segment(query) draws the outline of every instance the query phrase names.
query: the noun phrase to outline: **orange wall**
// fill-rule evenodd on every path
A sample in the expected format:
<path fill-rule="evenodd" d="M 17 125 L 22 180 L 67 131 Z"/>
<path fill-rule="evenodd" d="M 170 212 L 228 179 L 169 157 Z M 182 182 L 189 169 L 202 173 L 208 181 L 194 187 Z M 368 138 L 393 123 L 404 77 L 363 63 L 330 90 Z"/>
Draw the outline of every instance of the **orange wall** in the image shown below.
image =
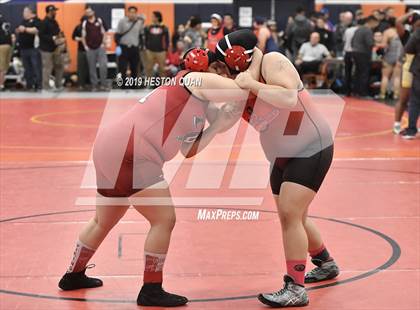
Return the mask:
<path fill-rule="evenodd" d="M 361 6 L 364 16 L 366 16 L 371 15 L 374 10 L 383 9 L 387 8 L 385 7 L 390 7 L 394 8 L 395 12 L 395 16 L 400 16 L 404 15 L 405 10 L 406 6 L 403 4 L 389 4 L 389 5 L 385 2 L 382 4 L 362 4 Z"/>
<path fill-rule="evenodd" d="M 315 6 L 315 11 L 319 12 L 323 7 L 323 4 L 321 3 L 316 3 Z"/>
<path fill-rule="evenodd" d="M 76 71 L 77 67 L 77 42 L 71 38 L 74 29 L 79 23 L 81 18 L 84 13 L 86 3 L 60 2 L 49 1 L 51 2 L 37 2 L 37 7 L 38 17 L 42 20 L 45 16 L 45 6 L 52 4 L 58 8 L 56 19 L 65 35 L 67 44 L 69 50 L 71 62 L 68 71 Z M 139 12 L 146 16 L 146 24 L 150 24 L 153 11 L 161 11 L 164 23 L 169 29 L 171 35 L 173 33 L 175 25 L 175 11 L 173 3 L 152 4 L 148 3 L 132 3 L 128 1 L 125 5 L 126 9 L 130 6 L 134 6 L 138 8 Z M 111 39 L 109 50 L 115 50 L 115 44 L 112 38 Z"/>

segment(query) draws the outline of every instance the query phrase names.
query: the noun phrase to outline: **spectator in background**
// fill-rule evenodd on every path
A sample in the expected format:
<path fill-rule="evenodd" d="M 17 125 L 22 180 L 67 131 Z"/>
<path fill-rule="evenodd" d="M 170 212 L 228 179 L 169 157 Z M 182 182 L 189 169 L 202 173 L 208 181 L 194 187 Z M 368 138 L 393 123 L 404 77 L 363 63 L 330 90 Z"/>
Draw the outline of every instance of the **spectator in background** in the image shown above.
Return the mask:
<path fill-rule="evenodd" d="M 319 33 L 320 37 L 320 43 L 327 47 L 331 54 L 331 52 L 335 51 L 334 40 L 332 31 L 329 30 L 327 25 L 324 19 L 320 17 L 320 18 L 317 19 L 316 24 L 314 31 Z"/>
<path fill-rule="evenodd" d="M 195 47 L 203 47 L 203 38 L 201 32 L 202 23 L 200 18 L 195 16 L 194 16 L 190 18 L 188 28 L 185 32 L 184 37 L 185 49 L 188 50 Z"/>
<path fill-rule="evenodd" d="M 355 25 L 346 29 L 344 33 L 343 39 L 344 47 L 343 46 L 344 54 L 345 76 L 345 82 L 346 96 L 350 96 L 352 92 L 352 75 L 354 63 L 351 44 L 354 34 L 359 26 L 358 24 Z"/>
<path fill-rule="evenodd" d="M 180 66 L 182 62 L 184 54 L 185 46 L 184 42 L 182 41 L 178 41 L 175 45 L 168 53 L 167 60 L 166 59 L 167 67 L 168 72 L 169 70 L 170 76 L 175 76 L 178 72 L 180 70 Z"/>
<path fill-rule="evenodd" d="M 140 36 L 143 31 L 144 25 L 143 19 L 139 18 L 137 14 L 138 12 L 137 8 L 133 6 L 130 6 L 127 11 L 127 15 L 119 21 L 116 32 L 120 35 L 119 44 L 121 50 L 121 54 L 118 58 L 118 70 L 122 77 L 124 82 L 126 75 L 128 66 L 130 69 L 130 76 L 137 79 L 138 71 L 137 73 L 140 58 L 139 47 L 139 42 Z"/>
<path fill-rule="evenodd" d="M 271 37 L 276 45 L 277 49 L 277 51 L 284 53 L 284 50 L 280 45 L 282 39 L 281 35 L 283 34 L 281 33 L 279 33 L 277 28 L 277 24 L 275 20 L 268 20 L 267 22 L 267 26 L 270 31 L 271 35 Z"/>
<path fill-rule="evenodd" d="M 100 84 L 99 90 L 107 90 L 107 85 L 106 81 L 107 75 L 107 59 L 104 42 L 104 35 L 107 31 L 106 26 L 101 18 L 96 17 L 94 10 L 89 6 L 87 6 L 85 12 L 86 18 L 82 24 L 82 41 L 85 48 L 89 67 L 89 74 L 92 90 L 97 90 L 98 86 L 97 65 L 99 66 Z"/>
<path fill-rule="evenodd" d="M 46 18 L 40 23 L 39 32 L 40 45 L 42 64 L 42 88 L 45 90 L 50 90 L 51 88 L 49 84 L 50 76 L 54 70 L 55 82 L 55 86 L 57 90 L 61 90 L 64 70 L 64 64 L 62 54 L 62 50 L 65 46 L 65 39 L 56 20 L 56 13 L 58 9 L 53 5 L 48 5 L 46 8 Z"/>
<path fill-rule="evenodd" d="M 383 37 L 383 33 L 378 31 L 376 31 L 373 36 L 374 40 L 374 45 L 372 49 L 372 55 L 371 60 L 374 61 L 382 61 L 382 58 L 384 51 L 381 45 L 382 43 Z"/>
<path fill-rule="evenodd" d="M 388 7 L 384 9 L 385 16 L 385 20 L 389 23 L 391 18 L 395 18 L 396 19 L 395 15 L 395 11 L 393 7 Z"/>
<path fill-rule="evenodd" d="M 360 9 L 355 12 L 355 20 L 356 24 L 360 24 L 359 25 L 363 23 L 364 22 L 364 18 L 363 11 Z"/>
<path fill-rule="evenodd" d="M 311 33 L 313 29 L 311 22 L 306 18 L 304 9 L 299 7 L 296 11 L 296 15 L 291 23 L 289 23 L 286 32 L 286 36 L 288 39 L 289 43 L 288 43 L 292 54 L 292 58 L 295 59 L 302 44 L 308 41 Z"/>
<path fill-rule="evenodd" d="M 366 18 L 365 23 L 359 27 L 355 32 L 351 44 L 353 57 L 355 64 L 355 90 L 356 94 L 362 97 L 368 97 L 370 71 L 371 67 L 372 49 L 374 45 L 373 32 L 372 30 L 376 28 L 379 22 L 374 16 L 370 15 L 370 16 Z"/>
<path fill-rule="evenodd" d="M 77 79 L 79 88 L 82 90 L 86 89 L 86 85 L 88 84 L 89 80 L 89 67 L 86 54 L 86 51 L 82 41 L 82 25 L 86 17 L 83 15 L 80 20 L 80 22 L 74 29 L 72 35 L 72 39 L 78 43 L 77 54 Z"/>
<path fill-rule="evenodd" d="M 373 13 L 373 15 L 378 21 L 379 22 L 377 26 L 374 30 L 374 32 L 384 32 L 389 26 L 389 24 L 387 20 L 386 19 L 385 11 L 383 10 L 375 10 Z"/>
<path fill-rule="evenodd" d="M 223 18 L 224 32 L 225 35 L 235 31 L 237 30 L 237 28 L 234 22 L 233 15 L 229 13 L 225 13 Z"/>
<path fill-rule="evenodd" d="M 403 46 L 400 39 L 397 31 L 395 27 L 396 25 L 396 21 L 395 17 L 390 17 L 388 21 L 391 27 L 384 31 L 382 41 L 380 47 L 386 50 L 383 57 L 382 68 L 382 74 L 381 87 L 379 97 L 379 99 L 384 100 L 388 89 L 388 84 L 390 79 L 393 78 L 393 99 L 398 99 L 399 95 L 400 84 L 401 78 L 401 71 L 403 51 Z"/>
<path fill-rule="evenodd" d="M 395 106 L 395 112 L 393 130 L 394 134 L 399 134 L 401 130 L 401 120 L 405 110 L 406 110 L 410 92 L 412 84 L 412 73 L 409 72 L 409 67 L 407 62 L 404 62 L 402 69 L 402 74 L 400 92 L 400 97 L 398 101 Z M 402 43 L 404 47 L 409 39 L 411 31 L 412 25 L 420 24 L 420 12 L 408 9 L 407 8 L 406 14 L 398 18 L 396 22 L 396 28 Z"/>
<path fill-rule="evenodd" d="M 5 76 L 7 72 L 9 67 L 12 54 L 13 35 L 11 31 L 11 27 L 10 23 L 5 20 L 0 13 L 0 91 L 4 90 Z"/>
<path fill-rule="evenodd" d="M 16 33 L 18 34 L 18 42 L 21 58 L 24 68 L 24 75 L 26 83 L 26 89 L 31 90 L 39 90 L 42 86 L 42 69 L 40 53 L 37 47 L 35 47 L 35 38 L 39 31 L 41 21 L 35 15 L 31 7 L 26 6 L 23 11 L 23 19 L 20 24 L 16 29 Z"/>
<path fill-rule="evenodd" d="M 146 51 L 145 55 L 146 57 L 144 65 L 145 65 L 146 76 L 150 77 L 153 76 L 153 68 L 156 62 L 159 67 L 159 76 L 162 77 L 164 76 L 165 65 L 166 57 L 169 46 L 170 39 L 169 35 L 169 31 L 167 27 L 163 24 L 163 20 L 161 12 L 155 10 L 152 15 L 152 24 L 145 28 L 145 43 Z"/>
<path fill-rule="evenodd" d="M 409 119 L 408 127 L 400 133 L 404 139 L 414 139 L 418 133 L 417 122 L 419 117 L 420 111 L 420 15 L 416 14 L 414 17 L 413 24 L 414 31 L 410 38 L 405 47 L 406 58 L 410 69 L 409 69 L 413 76 L 412 87 L 411 91 L 408 105 Z"/>
<path fill-rule="evenodd" d="M 334 29 L 334 26 L 332 22 L 329 19 L 329 10 L 326 8 L 322 8 L 320 11 L 321 16 L 320 17 L 324 20 L 326 29 L 330 31 L 331 33 Z"/>
<path fill-rule="evenodd" d="M 255 33 L 258 39 L 257 47 L 265 54 L 265 53 L 274 52 L 272 51 L 278 52 L 279 48 L 269 28 L 267 27 L 265 18 L 261 17 L 256 17 L 253 24 Z"/>
<path fill-rule="evenodd" d="M 299 51 L 297 59 L 295 63 L 299 72 L 301 76 L 308 73 L 319 73 L 320 66 L 324 58 L 331 58 L 330 54 L 328 50 L 324 45 L 320 43 L 320 36 L 318 32 L 313 32 L 310 36 L 310 41 L 303 44 L 302 45 Z"/>
<path fill-rule="evenodd" d="M 211 27 L 208 29 L 207 34 L 207 47 L 210 51 L 215 52 L 217 43 L 225 36 L 224 29 L 222 22 L 222 17 L 218 14 L 215 13 L 211 15 L 210 19 Z"/>
<path fill-rule="evenodd" d="M 176 32 L 172 35 L 171 44 L 172 48 L 175 48 L 177 44 L 178 41 L 183 41 L 183 39 L 185 31 L 185 27 L 183 24 L 179 24 L 176 28 Z"/>
<path fill-rule="evenodd" d="M 334 34 L 335 43 L 336 55 L 340 57 L 341 56 L 343 55 L 344 47 L 344 34 L 347 29 L 353 26 L 353 14 L 349 11 L 344 12 L 340 13 L 339 22 L 335 27 Z"/>

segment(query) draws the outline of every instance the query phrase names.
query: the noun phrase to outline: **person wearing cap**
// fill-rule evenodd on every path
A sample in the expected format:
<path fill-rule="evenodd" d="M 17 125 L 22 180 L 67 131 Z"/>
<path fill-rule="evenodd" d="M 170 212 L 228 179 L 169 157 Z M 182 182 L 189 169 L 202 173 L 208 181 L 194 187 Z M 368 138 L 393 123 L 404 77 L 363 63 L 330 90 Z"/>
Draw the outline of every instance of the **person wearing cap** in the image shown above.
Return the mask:
<path fill-rule="evenodd" d="M 273 52 L 275 51 L 279 51 L 279 48 L 270 30 L 267 26 L 265 18 L 261 17 L 256 17 L 254 21 L 253 25 L 255 32 L 256 35 L 258 39 L 258 43 L 257 45 L 259 49 L 265 53 Z"/>
<path fill-rule="evenodd" d="M 213 14 L 212 14 L 210 18 L 211 26 L 208 30 L 207 35 L 207 47 L 210 51 L 215 52 L 216 46 L 219 40 L 223 38 L 225 34 L 224 32 L 224 28 L 222 22 L 222 18 L 219 14 L 215 13 Z"/>
<path fill-rule="evenodd" d="M 56 13 L 58 8 L 53 5 L 48 5 L 46 8 L 46 16 L 40 24 L 39 31 L 40 46 L 42 63 L 42 87 L 45 91 L 50 89 L 49 80 L 52 73 L 54 70 L 55 80 L 55 85 L 56 89 L 60 89 L 62 86 L 62 81 L 64 70 L 64 66 L 62 54 L 62 49 L 65 44 L 65 39 L 62 35 L 62 33 L 58 23 L 56 20 Z"/>

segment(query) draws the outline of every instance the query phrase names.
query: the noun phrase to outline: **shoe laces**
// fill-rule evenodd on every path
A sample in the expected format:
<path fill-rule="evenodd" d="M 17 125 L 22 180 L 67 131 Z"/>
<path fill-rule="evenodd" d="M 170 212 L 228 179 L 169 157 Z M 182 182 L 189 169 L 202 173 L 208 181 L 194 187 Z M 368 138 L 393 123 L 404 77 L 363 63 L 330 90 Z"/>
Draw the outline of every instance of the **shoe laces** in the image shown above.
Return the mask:
<path fill-rule="evenodd" d="M 289 284 L 287 281 L 284 285 L 284 287 L 278 291 L 272 294 L 275 298 L 276 297 L 280 296 L 286 293 L 289 289 Z"/>
<path fill-rule="evenodd" d="M 90 265 L 86 265 L 85 268 L 81 271 L 84 275 L 87 269 L 91 269 L 95 267 L 97 265 L 93 264 L 88 264 Z M 86 274 L 85 277 L 87 277 Z"/>
<path fill-rule="evenodd" d="M 317 267 L 316 267 L 308 273 L 308 274 L 312 275 L 310 274 L 315 274 L 323 270 L 321 269 L 323 268 Z"/>

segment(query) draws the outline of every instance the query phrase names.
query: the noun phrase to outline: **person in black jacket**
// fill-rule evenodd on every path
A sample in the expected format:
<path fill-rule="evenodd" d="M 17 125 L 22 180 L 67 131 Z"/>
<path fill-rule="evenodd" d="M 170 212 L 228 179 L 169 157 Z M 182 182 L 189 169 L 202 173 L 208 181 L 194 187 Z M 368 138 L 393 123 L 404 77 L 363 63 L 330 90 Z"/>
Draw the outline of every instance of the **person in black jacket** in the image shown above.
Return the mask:
<path fill-rule="evenodd" d="M 335 46 L 334 41 L 333 32 L 328 29 L 325 21 L 323 18 L 319 17 L 316 22 L 316 26 L 314 31 L 319 33 L 320 37 L 320 43 L 327 47 L 328 51 L 334 53 L 335 51 Z"/>
<path fill-rule="evenodd" d="M 89 70 L 85 47 L 84 46 L 82 40 L 82 24 L 87 17 L 83 16 L 80 20 L 80 24 L 76 25 L 73 31 L 72 35 L 72 39 L 78 43 L 77 56 L 77 66 L 78 84 L 81 89 L 85 89 L 86 85 L 88 84 L 89 78 Z"/>
<path fill-rule="evenodd" d="M 412 86 L 408 106 L 409 118 L 408 127 L 400 133 L 404 139 L 414 139 L 418 132 L 417 123 L 420 113 L 420 17 L 413 26 L 415 30 L 405 46 L 406 60 L 409 66 L 409 70 L 413 76 Z"/>
<path fill-rule="evenodd" d="M 65 45 L 65 39 L 62 34 L 59 26 L 55 18 L 57 9 L 54 5 L 48 5 L 46 8 L 46 18 L 41 22 L 39 30 L 40 46 L 42 61 L 42 65 L 43 69 L 42 74 L 42 86 L 44 90 L 50 90 L 49 79 L 54 69 L 55 81 L 55 86 L 58 90 L 62 88 L 62 81 L 64 70 L 62 51 Z"/>
<path fill-rule="evenodd" d="M 378 26 L 379 22 L 373 15 L 367 17 L 364 24 L 357 28 L 355 32 L 351 42 L 352 54 L 354 60 L 355 66 L 355 76 L 354 81 L 355 83 L 354 92 L 361 97 L 369 98 L 369 83 L 371 66 L 372 50 L 374 43 L 373 34 L 372 30 Z"/>
<path fill-rule="evenodd" d="M 42 83 L 42 76 L 40 54 L 38 49 L 35 45 L 35 38 L 39 31 L 41 21 L 38 18 L 34 13 L 32 7 L 26 6 L 23 11 L 23 19 L 20 24 L 16 29 L 16 33 L 18 34 L 18 43 L 21 57 L 24 68 L 24 75 L 26 83 L 26 88 L 29 90 L 35 89 L 36 90 L 41 89 Z"/>
<path fill-rule="evenodd" d="M 162 23 L 162 14 L 158 11 L 154 11 L 152 18 L 152 24 L 145 28 L 145 44 L 146 50 L 145 57 L 146 55 L 145 66 L 146 76 L 151 77 L 153 73 L 153 67 L 156 62 L 159 66 L 159 75 L 164 77 L 165 62 L 170 40 L 168 28 Z"/>

